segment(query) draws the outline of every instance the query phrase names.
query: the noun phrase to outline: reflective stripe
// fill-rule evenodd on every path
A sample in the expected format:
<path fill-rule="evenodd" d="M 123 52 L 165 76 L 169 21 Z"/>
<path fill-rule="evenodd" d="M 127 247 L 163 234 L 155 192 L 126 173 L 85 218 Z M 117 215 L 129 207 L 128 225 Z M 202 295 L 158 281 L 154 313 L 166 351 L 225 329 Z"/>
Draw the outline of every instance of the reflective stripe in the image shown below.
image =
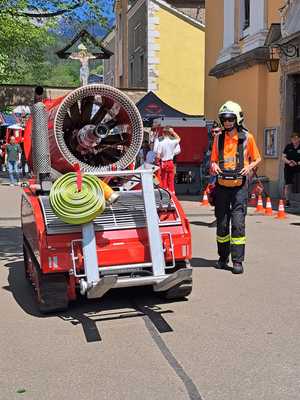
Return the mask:
<path fill-rule="evenodd" d="M 246 136 L 243 144 L 244 150 L 246 150 L 248 145 L 249 137 L 248 132 L 244 135 Z"/>
<path fill-rule="evenodd" d="M 238 238 L 231 237 L 231 241 L 230 239 L 231 244 L 236 245 L 245 245 L 246 241 L 246 237 L 236 237 Z"/>
<path fill-rule="evenodd" d="M 236 161 L 236 157 L 227 157 L 229 158 L 224 158 L 224 162 L 226 163 L 227 161 L 227 163 L 234 162 Z"/>
<path fill-rule="evenodd" d="M 217 242 L 219 243 L 223 243 L 230 242 L 230 236 L 229 234 L 225 236 L 224 237 L 220 236 L 217 235 Z"/>
<path fill-rule="evenodd" d="M 244 135 L 245 133 L 245 138 L 243 141 L 243 147 L 244 163 L 248 161 L 248 148 L 249 136 L 248 131 L 243 129 Z M 230 165 L 225 167 L 225 168 L 232 169 L 236 168 L 238 161 L 238 157 L 236 156 L 234 157 L 229 157 L 225 158 L 224 156 L 224 164 L 230 164 Z M 216 142 L 218 153 L 218 158 L 219 156 L 219 139 L 220 135 L 219 134 L 216 138 Z M 238 153 L 238 141 L 237 143 L 237 155 Z M 224 138 L 224 147 L 225 145 L 225 139 L 227 138 Z M 235 164 L 235 167 L 231 165 L 231 164 Z"/>

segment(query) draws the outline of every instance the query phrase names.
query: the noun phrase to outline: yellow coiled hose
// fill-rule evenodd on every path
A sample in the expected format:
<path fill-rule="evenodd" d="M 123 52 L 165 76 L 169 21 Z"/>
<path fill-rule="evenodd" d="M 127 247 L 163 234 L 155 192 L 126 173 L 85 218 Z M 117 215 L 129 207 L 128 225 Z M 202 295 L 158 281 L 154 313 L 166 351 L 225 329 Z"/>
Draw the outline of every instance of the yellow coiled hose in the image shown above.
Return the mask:
<path fill-rule="evenodd" d="M 92 221 L 105 210 L 105 199 L 108 189 L 112 190 L 107 184 L 105 188 L 103 184 L 96 176 L 90 175 L 82 175 L 82 186 L 81 191 L 78 191 L 76 173 L 72 173 L 70 172 L 57 179 L 51 188 L 49 200 L 53 211 L 61 220 L 68 224 L 73 224 L 80 225 L 88 223 Z"/>

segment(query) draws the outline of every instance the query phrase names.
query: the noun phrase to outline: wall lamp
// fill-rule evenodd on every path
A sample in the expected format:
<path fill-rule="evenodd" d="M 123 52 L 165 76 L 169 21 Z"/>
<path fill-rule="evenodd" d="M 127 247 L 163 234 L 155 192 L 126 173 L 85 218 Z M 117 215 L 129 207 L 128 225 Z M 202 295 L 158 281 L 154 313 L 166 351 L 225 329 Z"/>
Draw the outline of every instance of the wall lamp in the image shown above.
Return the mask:
<path fill-rule="evenodd" d="M 266 61 L 267 67 L 269 72 L 277 72 L 279 67 L 279 58 L 275 58 L 275 48 L 280 54 L 284 54 L 287 58 L 299 58 L 300 53 L 299 48 L 298 46 L 291 44 L 277 44 L 277 43 L 270 46 L 270 56 L 269 60 Z"/>
<path fill-rule="evenodd" d="M 266 62 L 267 67 L 269 72 L 277 72 L 279 68 L 279 58 L 275 56 L 274 48 L 270 47 L 270 57 Z"/>

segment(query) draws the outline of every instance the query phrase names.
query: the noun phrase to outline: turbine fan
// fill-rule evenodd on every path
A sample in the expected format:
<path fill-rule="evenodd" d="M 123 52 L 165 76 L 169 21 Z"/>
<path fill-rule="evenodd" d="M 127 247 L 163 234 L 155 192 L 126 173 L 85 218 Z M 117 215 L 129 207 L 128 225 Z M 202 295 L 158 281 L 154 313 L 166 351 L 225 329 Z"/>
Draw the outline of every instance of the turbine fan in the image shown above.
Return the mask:
<path fill-rule="evenodd" d="M 82 169 L 86 171 L 96 170 L 124 169 L 134 160 L 141 146 L 143 133 L 142 121 L 138 111 L 133 102 L 120 91 L 105 85 L 89 85 L 78 89 L 68 95 L 59 107 L 55 123 L 55 130 L 60 150 L 71 164 L 79 161 Z"/>

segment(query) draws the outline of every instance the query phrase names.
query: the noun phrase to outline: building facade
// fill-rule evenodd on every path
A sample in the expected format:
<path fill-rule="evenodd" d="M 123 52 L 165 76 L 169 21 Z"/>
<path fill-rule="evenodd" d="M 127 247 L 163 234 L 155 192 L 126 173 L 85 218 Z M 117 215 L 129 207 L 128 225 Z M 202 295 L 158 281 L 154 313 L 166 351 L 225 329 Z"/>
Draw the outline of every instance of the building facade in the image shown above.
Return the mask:
<path fill-rule="evenodd" d="M 129 9 L 128 14 L 128 81 L 129 87 L 140 87 L 147 88 L 147 82 L 148 78 L 147 73 L 147 67 L 146 62 L 148 58 L 147 55 L 147 29 L 148 25 L 147 14 L 147 5 L 145 1 L 140 3 L 136 3 Z"/>
<path fill-rule="evenodd" d="M 290 12 L 295 13 L 290 9 L 291 3 L 300 5 L 298 1 L 266 0 L 209 0 L 206 5 L 206 74 L 205 97 L 205 114 L 207 118 L 212 120 L 216 119 L 220 105 L 229 99 L 239 102 L 244 110 L 246 125 L 255 136 L 262 155 L 262 162 L 259 168 L 259 174 L 270 178 L 272 194 L 278 193 L 283 181 L 283 167 L 281 159 L 282 151 L 293 129 L 293 110 L 288 115 L 288 110 L 294 109 L 291 105 L 291 95 L 286 101 L 287 89 L 286 85 L 292 84 L 285 76 L 284 57 L 280 61 L 281 66 L 277 72 L 268 72 L 267 63 L 271 56 L 272 46 L 270 40 L 273 26 L 281 27 L 283 9 L 287 10 L 287 3 Z M 278 48 L 273 48 L 274 57 L 282 57 L 281 53 Z M 295 60 L 288 62 L 291 74 L 295 74 L 292 65 L 295 66 Z"/>
<path fill-rule="evenodd" d="M 153 92 L 165 102 L 171 106 L 187 114 L 203 115 L 204 111 L 205 34 L 204 19 L 204 2 L 200 0 L 181 1 L 147 0 L 126 1 L 120 0 L 115 4 L 116 20 L 116 25 L 113 36 L 105 38 L 105 44 L 110 50 L 114 44 L 115 61 L 114 66 L 105 61 L 104 82 L 109 83 L 108 77 L 114 75 L 114 86 L 122 88 L 138 88 Z"/>
<path fill-rule="evenodd" d="M 295 0 L 284 1 L 285 5 L 280 9 L 281 15 L 280 33 L 275 41 L 270 43 L 271 46 L 279 46 L 280 68 L 281 72 L 280 77 L 280 104 L 281 126 L 282 132 L 284 136 L 283 138 L 287 141 L 291 132 L 296 132 L 300 133 L 300 50 L 300 2 Z"/>
<path fill-rule="evenodd" d="M 103 42 L 107 49 L 108 49 L 113 53 L 111 57 L 108 59 L 104 60 L 103 69 L 103 77 L 104 83 L 111 86 L 115 86 L 115 52 L 114 54 L 115 48 L 115 31 L 114 29 L 104 38 Z"/>

